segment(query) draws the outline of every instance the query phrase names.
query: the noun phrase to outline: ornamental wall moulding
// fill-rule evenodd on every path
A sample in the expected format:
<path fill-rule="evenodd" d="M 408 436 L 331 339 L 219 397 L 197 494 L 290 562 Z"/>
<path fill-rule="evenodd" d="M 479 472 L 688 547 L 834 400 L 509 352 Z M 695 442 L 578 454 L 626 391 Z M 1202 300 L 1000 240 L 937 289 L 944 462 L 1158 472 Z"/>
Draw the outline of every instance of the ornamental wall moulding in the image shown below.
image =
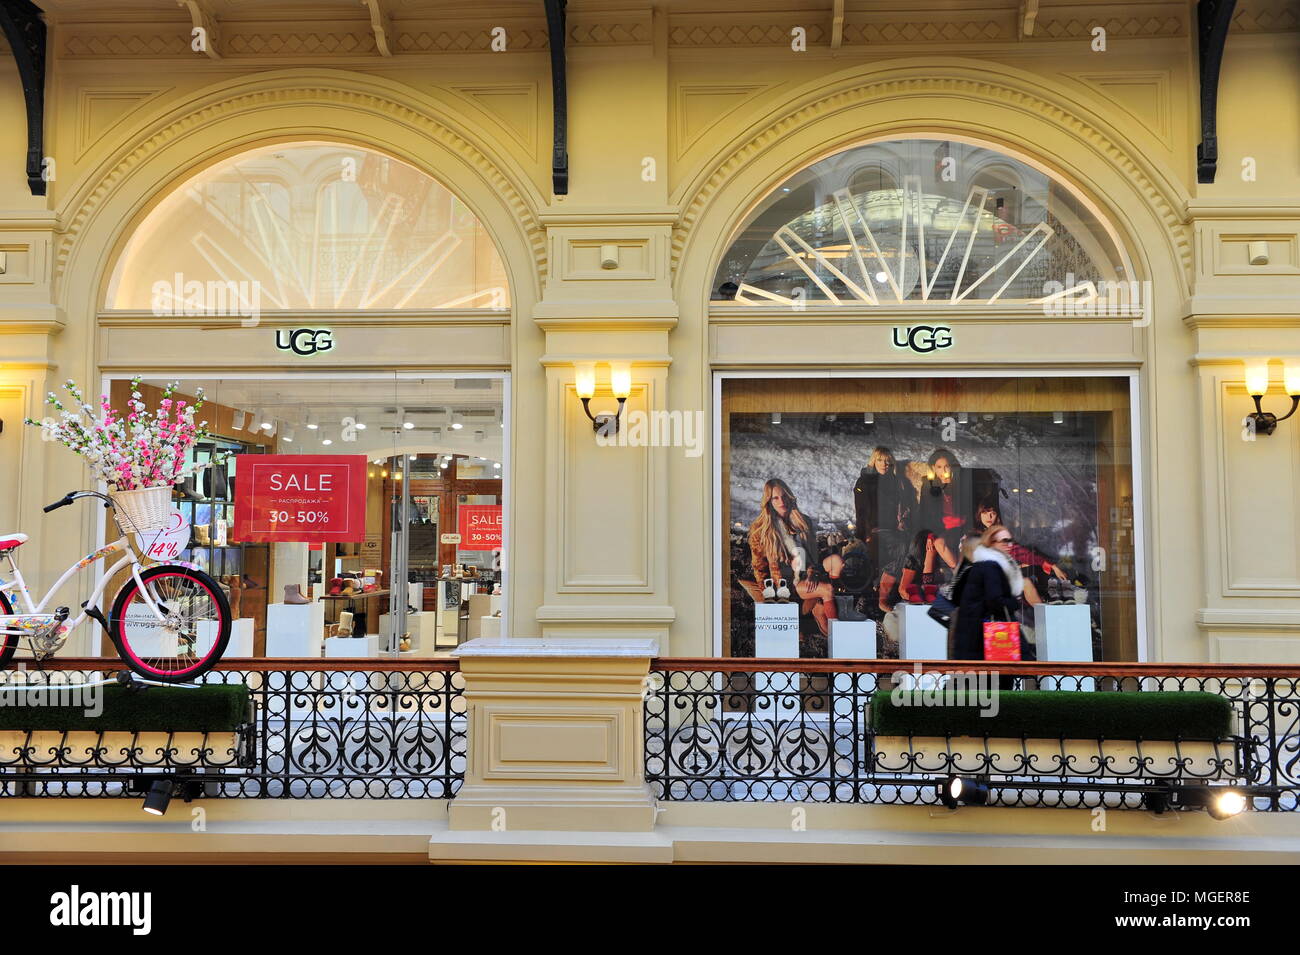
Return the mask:
<path fill-rule="evenodd" d="M 1236 33 L 1272 33 L 1300 31 L 1300 6 L 1293 0 L 1239 0 L 1231 22 L 1230 31 Z"/>
<path fill-rule="evenodd" d="M 61 279 L 80 238 L 103 204 L 121 188 L 130 175 L 158 151 L 232 117 L 243 117 L 264 109 L 282 110 L 285 106 L 349 108 L 371 117 L 378 115 L 414 130 L 461 158 L 479 173 L 487 187 L 506 204 L 511 219 L 517 223 L 533 257 L 535 291 L 546 275 L 546 236 L 535 212 L 542 201 L 530 183 L 521 186 L 478 146 L 449 125 L 435 119 L 429 104 L 397 100 L 401 92 L 390 90 L 387 95 L 362 89 L 346 89 L 335 86 L 296 83 L 288 86 L 266 86 L 277 79 L 271 74 L 260 74 L 247 81 L 260 87 L 243 91 L 228 88 L 203 92 L 183 103 L 174 104 L 167 115 L 154 121 L 135 141 L 118 149 L 83 180 L 58 212 L 67 225 L 55 255 L 55 278 Z M 384 150 L 384 144 L 357 140 L 355 144 Z M 284 133 L 282 127 L 268 123 L 266 134 Z M 354 75 L 357 84 L 372 84 L 371 77 Z M 456 182 L 444 183 L 456 192 Z M 338 83 L 340 75 L 329 78 Z M 313 138 L 304 132 L 302 139 Z"/>
<path fill-rule="evenodd" d="M 682 212 L 672 239 L 672 270 L 676 273 L 686 246 L 699 221 L 725 185 L 753 165 L 776 144 L 837 113 L 919 94 L 948 95 L 1033 114 L 1089 145 L 1099 158 L 1139 191 L 1168 234 L 1185 282 L 1190 285 L 1193 266 L 1192 233 L 1183 213 L 1187 199 L 1174 180 L 1135 158 L 1141 154 L 1098 120 L 1081 118 L 1079 107 L 1055 103 L 1040 96 L 1041 79 L 995 74 L 980 69 L 968 75 L 934 77 L 923 68 L 907 76 L 889 75 L 874 79 L 851 78 L 838 87 L 821 88 L 790 104 L 786 112 L 757 132 L 733 141 L 733 145 L 683 189 L 678 199 Z M 889 135 L 905 139 L 909 133 L 904 126 L 844 136 L 843 148 L 868 139 Z M 1052 166 L 1053 156 L 1040 154 L 1029 144 L 1022 150 Z M 824 156 L 833 145 L 823 139 L 818 145 L 817 152 Z M 774 171 L 773 185 L 795 170 Z M 962 127 L 952 124 L 947 130 L 958 134 Z M 1024 81 L 1021 88 L 1008 85 L 1010 81 Z M 901 71 L 905 66 L 885 68 Z"/>
<path fill-rule="evenodd" d="M 932 20 L 919 13 L 905 19 L 885 19 L 877 15 L 850 14 L 842 29 L 842 48 L 857 45 L 948 43 L 985 43 L 1014 42 L 1020 39 L 1015 9 L 996 12 L 936 12 Z M 769 47 L 789 47 L 793 28 L 804 28 L 808 47 L 831 46 L 832 32 L 828 23 L 812 15 L 756 16 L 741 24 L 732 16 L 682 14 L 670 16 L 669 45 L 682 48 Z M 1041 41 L 1091 39 L 1094 27 L 1103 26 L 1111 37 L 1122 38 L 1187 37 L 1190 23 L 1186 11 L 1176 3 L 1132 5 L 1117 16 L 1044 18 L 1041 13 L 1028 40 Z"/>
<path fill-rule="evenodd" d="M 381 56 L 368 23 L 256 23 L 221 20 L 222 57 L 251 58 L 262 56 Z M 408 21 L 394 23 L 389 45 L 393 55 L 494 52 L 519 53 L 546 51 L 549 47 L 545 16 L 523 20 L 506 19 L 486 25 L 467 23 L 452 26 Z M 172 26 L 145 29 L 119 24 L 70 26 L 62 35 L 59 52 L 64 57 L 179 57 L 202 56 L 193 52 L 187 24 L 178 23 Z M 646 46 L 654 39 L 651 15 L 638 16 L 636 12 L 621 12 L 606 16 L 570 14 L 566 29 L 570 46 L 597 47 Z M 493 25 L 504 28 L 504 48 L 494 47 Z"/>

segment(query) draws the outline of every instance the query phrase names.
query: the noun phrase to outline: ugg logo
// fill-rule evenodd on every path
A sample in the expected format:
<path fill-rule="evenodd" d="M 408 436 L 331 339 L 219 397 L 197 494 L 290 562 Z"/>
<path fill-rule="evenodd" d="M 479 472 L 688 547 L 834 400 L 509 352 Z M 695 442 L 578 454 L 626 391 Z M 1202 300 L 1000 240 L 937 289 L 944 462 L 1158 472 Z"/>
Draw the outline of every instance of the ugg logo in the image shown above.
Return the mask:
<path fill-rule="evenodd" d="M 278 328 L 275 333 L 275 344 L 278 349 L 292 351 L 295 355 L 306 356 L 330 350 L 335 346 L 329 329 L 313 329 L 299 328 L 287 332 Z"/>
<path fill-rule="evenodd" d="M 909 328 L 893 327 L 893 343 L 895 347 L 908 348 L 915 352 L 924 354 L 953 346 L 953 339 L 950 327 L 942 326 L 916 325 Z"/>

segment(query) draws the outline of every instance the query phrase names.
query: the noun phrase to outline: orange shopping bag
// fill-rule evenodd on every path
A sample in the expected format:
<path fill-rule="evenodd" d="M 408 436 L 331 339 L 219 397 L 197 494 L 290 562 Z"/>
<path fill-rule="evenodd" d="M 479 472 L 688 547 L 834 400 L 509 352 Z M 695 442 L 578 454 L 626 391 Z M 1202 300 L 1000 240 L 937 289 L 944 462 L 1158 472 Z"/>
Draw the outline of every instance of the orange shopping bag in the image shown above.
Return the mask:
<path fill-rule="evenodd" d="M 984 660 L 989 661 L 1021 661 L 1020 626 L 1018 622 L 996 621 L 986 621 L 983 625 L 984 649 Z"/>

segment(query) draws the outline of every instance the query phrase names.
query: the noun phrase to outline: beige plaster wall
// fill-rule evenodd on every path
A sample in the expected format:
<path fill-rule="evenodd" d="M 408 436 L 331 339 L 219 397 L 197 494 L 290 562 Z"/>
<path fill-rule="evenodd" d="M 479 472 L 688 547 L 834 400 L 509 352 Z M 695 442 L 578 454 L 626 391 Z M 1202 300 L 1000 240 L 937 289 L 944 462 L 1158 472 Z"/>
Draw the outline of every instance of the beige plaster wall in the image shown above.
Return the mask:
<path fill-rule="evenodd" d="M 0 142 L 0 238 L 16 267 L 0 284 L 0 386 L 37 413 L 41 393 L 67 376 L 90 381 L 109 360 L 124 369 L 147 322 L 97 326 L 101 283 L 125 234 L 154 200 L 202 165 L 251 145 L 295 138 L 335 138 L 387 150 L 447 183 L 488 223 L 511 273 L 512 322 L 472 328 L 431 317 L 422 332 L 428 366 L 494 368 L 512 372 L 509 614 L 515 634 L 659 636 L 671 655 L 712 654 L 716 574 L 712 508 L 712 452 L 690 459 L 676 449 L 598 449 L 571 390 L 573 358 L 633 359 L 636 408 L 712 411 L 712 370 L 771 366 L 759 334 L 710 331 L 706 302 L 715 262 L 747 207 L 802 164 L 867 137 L 942 129 L 1012 148 L 1056 170 L 1107 211 L 1153 291 L 1154 324 L 1123 333 L 1080 326 L 1051 354 L 1022 354 L 1010 362 L 1026 367 L 1132 368 L 1141 370 L 1149 657 L 1166 660 L 1300 660 L 1299 429 L 1293 421 L 1253 445 L 1230 438 L 1241 415 L 1242 354 L 1300 355 L 1296 302 L 1300 286 L 1300 33 L 1260 29 L 1258 17 L 1231 35 L 1219 104 L 1221 160 L 1216 184 L 1196 185 L 1197 99 L 1195 44 L 1186 3 L 1142 4 L 1155 29 L 1102 3 L 1095 12 L 1113 26 L 1107 53 L 1092 52 L 1087 35 L 1044 14 L 1037 37 L 1018 39 L 1012 6 L 993 4 L 975 40 L 880 42 L 881 17 L 861 15 L 843 48 L 831 52 L 817 11 L 752 15 L 773 28 L 760 41 L 691 39 L 694 26 L 733 23 L 744 13 L 716 8 L 616 10 L 578 2 L 569 65 L 571 195 L 550 196 L 550 76 L 536 21 L 502 9 L 516 47 L 508 52 L 419 53 L 409 44 L 396 55 L 245 52 L 252 28 L 229 24 L 230 56 L 212 61 L 169 39 L 152 55 L 128 41 L 144 27 L 69 20 L 53 25 L 45 136 L 58 170 L 46 200 L 27 194 L 21 136 Z M 81 465 L 28 430 L 17 441 L 24 465 L 17 486 L 0 487 L 21 530 L 39 537 L 22 552 L 30 576 L 47 578 L 93 543 L 90 510 L 43 516 L 38 507 L 82 481 Z M 152 370 L 247 363 L 242 343 L 210 347 L 140 357 Z M 809 344 L 800 367 L 869 368 L 887 359 Z M 0 123 L 25 128 L 17 78 L 11 62 L 0 57 Z M 1238 262 L 1243 235 L 1267 239 L 1274 263 L 1257 271 Z M 811 24 L 809 52 L 794 55 L 783 37 L 798 18 Z M 589 269 L 592 247 L 619 244 L 618 270 Z M 797 333 L 792 315 L 757 317 L 756 331 Z M 988 340 L 970 364 L 1006 359 Z M 1257 180 L 1241 180 L 1241 157 L 1256 158 Z M 885 315 L 860 317 L 861 330 L 888 327 Z M 456 26 L 477 45 L 481 26 Z M 159 33 L 184 35 L 183 18 Z"/>

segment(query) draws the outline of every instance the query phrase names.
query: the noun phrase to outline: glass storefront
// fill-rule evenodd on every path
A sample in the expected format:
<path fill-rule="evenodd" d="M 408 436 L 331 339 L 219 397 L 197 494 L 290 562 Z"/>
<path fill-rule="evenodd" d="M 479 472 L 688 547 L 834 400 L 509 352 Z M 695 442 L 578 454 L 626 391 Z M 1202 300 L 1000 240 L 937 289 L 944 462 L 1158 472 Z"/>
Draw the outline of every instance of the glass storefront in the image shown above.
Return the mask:
<path fill-rule="evenodd" d="M 205 468 L 178 486 L 175 505 L 192 528 L 182 557 L 212 574 L 224 587 L 238 621 L 228 656 L 320 655 L 316 643 L 335 637 L 369 641 L 373 646 L 348 645 L 355 655 L 402 653 L 428 656 L 500 626 L 502 581 L 502 530 L 506 378 L 500 374 L 469 375 L 324 373 L 275 376 L 151 377 L 139 383 L 142 401 L 155 406 L 167 382 L 179 380 L 173 400 L 193 400 L 201 388 L 205 404 L 195 419 L 206 421 L 210 436 L 196 446 L 192 457 Z M 320 539 L 320 534 L 280 531 L 269 541 L 242 524 L 237 500 L 254 462 L 269 454 L 293 463 L 316 457 L 355 463 L 364 485 L 351 489 L 365 524 L 345 540 Z M 130 381 L 118 378 L 105 384 L 113 405 L 123 409 L 130 395 Z"/>
<path fill-rule="evenodd" d="M 821 377 L 724 377 L 721 383 L 721 512 L 724 543 L 721 653 L 731 656 L 771 656 L 764 643 L 798 650 L 790 656 L 945 657 L 947 632 L 928 613 L 982 535 L 999 524 L 1014 541 L 1009 555 L 1024 584 L 1017 597 L 1025 655 L 1031 658 L 1043 636 L 1072 641 L 1074 659 L 1138 659 L 1138 622 L 1131 381 L 1130 377 Z M 775 634 L 783 626 L 790 639 L 783 643 Z"/>

